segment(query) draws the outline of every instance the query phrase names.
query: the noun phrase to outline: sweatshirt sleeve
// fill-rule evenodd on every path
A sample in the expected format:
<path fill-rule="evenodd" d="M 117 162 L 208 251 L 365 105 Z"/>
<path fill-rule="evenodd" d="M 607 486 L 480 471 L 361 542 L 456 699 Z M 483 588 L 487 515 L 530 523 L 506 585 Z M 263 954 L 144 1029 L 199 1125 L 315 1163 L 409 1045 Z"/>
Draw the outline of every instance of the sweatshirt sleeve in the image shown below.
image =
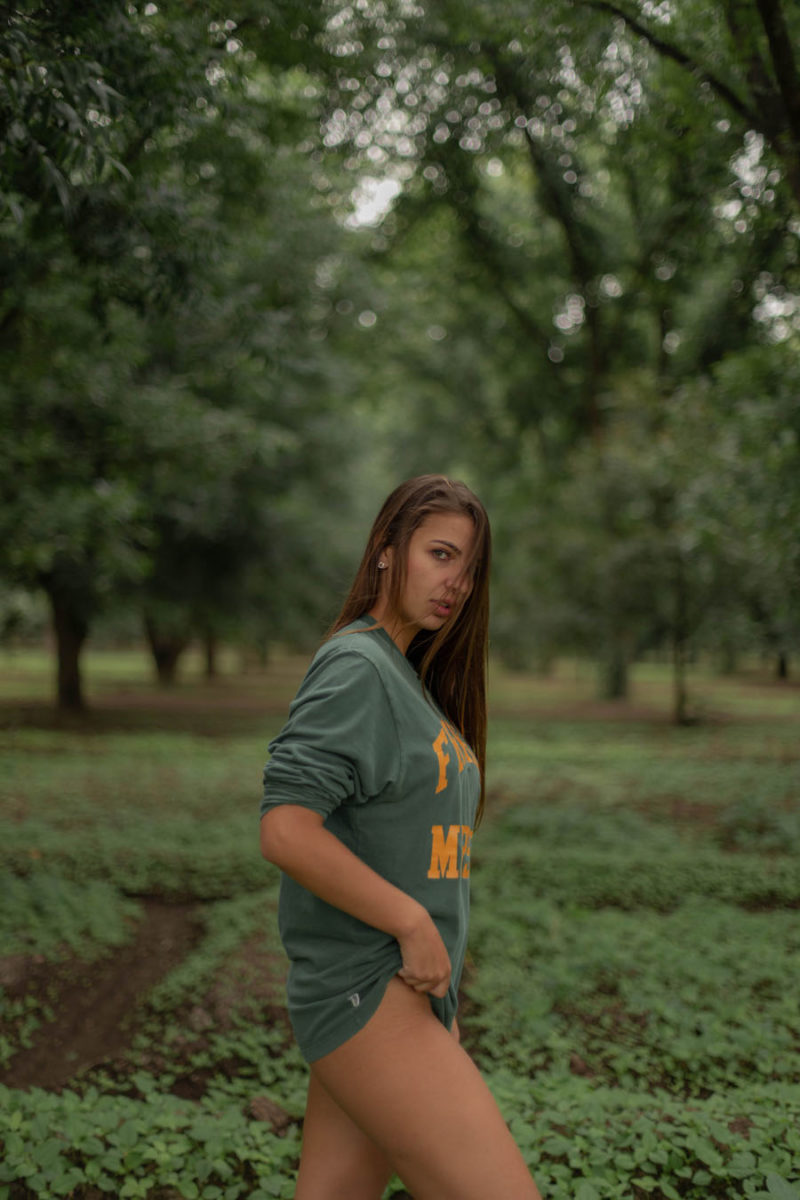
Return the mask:
<path fill-rule="evenodd" d="M 359 652 L 347 650 L 318 658 L 311 667 L 291 707 L 287 724 L 269 746 L 271 756 L 264 770 L 264 793 L 261 805 L 261 815 L 279 804 L 301 805 L 327 816 L 342 803 L 362 803 L 377 795 L 398 778 L 400 763 L 400 747 L 396 724 L 388 696 L 376 665 Z"/>

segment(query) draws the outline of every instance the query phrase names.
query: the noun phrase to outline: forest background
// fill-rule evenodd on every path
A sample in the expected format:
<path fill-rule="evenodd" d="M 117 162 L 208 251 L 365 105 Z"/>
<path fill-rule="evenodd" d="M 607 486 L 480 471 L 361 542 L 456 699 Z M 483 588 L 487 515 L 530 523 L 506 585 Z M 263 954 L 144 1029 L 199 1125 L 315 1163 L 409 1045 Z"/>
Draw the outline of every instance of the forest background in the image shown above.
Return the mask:
<path fill-rule="evenodd" d="M 307 1076 L 288 1033 L 275 922 L 276 879 L 254 847 L 260 768 L 313 647 L 336 611 L 377 504 L 397 480 L 430 469 L 465 478 L 487 503 L 495 526 L 488 817 L 476 846 L 470 955 L 461 996 L 464 1034 L 548 1200 L 799 1200 L 800 753 L 796 667 L 800 630 L 800 11 L 786 0 L 373 0 L 87 3 L 0 1 L 0 1061 L 0 1199 L 265 1200 L 292 1196 Z"/>
<path fill-rule="evenodd" d="M 607 695 L 624 695 L 630 663 L 650 652 L 675 662 L 675 719 L 692 717 L 683 674 L 688 657 L 705 653 L 729 671 L 746 655 L 767 655 L 783 677 L 800 643 L 800 267 L 800 105 L 798 12 L 774 0 L 626 4 L 592 0 L 525 3 L 242 3 L 221 6 L 3 4 L 0 292 L 0 593 L 5 638 L 55 629 L 58 704 L 76 709 L 86 702 L 79 663 L 86 638 L 147 638 L 161 680 L 170 681 L 191 638 L 205 644 L 209 672 L 220 641 L 267 652 L 271 643 L 309 647 L 335 611 L 369 519 L 390 482 L 430 469 L 465 477 L 490 507 L 496 534 L 493 651 L 507 661 L 543 669 L 565 651 L 597 660 Z"/>

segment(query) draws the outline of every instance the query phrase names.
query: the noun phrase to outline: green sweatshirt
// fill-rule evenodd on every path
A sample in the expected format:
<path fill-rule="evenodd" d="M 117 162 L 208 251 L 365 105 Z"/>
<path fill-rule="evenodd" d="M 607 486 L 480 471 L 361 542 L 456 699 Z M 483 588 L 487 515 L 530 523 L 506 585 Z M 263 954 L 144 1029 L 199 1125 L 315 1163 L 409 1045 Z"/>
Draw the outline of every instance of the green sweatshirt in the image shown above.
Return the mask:
<path fill-rule="evenodd" d="M 383 877 L 422 903 L 435 921 L 450 957 L 453 972 L 447 996 L 431 999 L 433 1010 L 448 1029 L 453 1022 L 466 945 L 469 905 L 470 841 L 481 781 L 473 751 L 423 690 L 415 670 L 386 632 L 365 616 L 326 642 L 317 653 L 292 704 L 286 726 L 270 746 L 271 757 L 265 769 L 261 814 L 280 804 L 298 804 L 323 814 L 326 828 Z M 285 875 L 281 878 L 278 929 L 290 960 L 288 999 L 290 1017 L 301 1051 L 308 1062 L 327 1054 L 361 1029 L 378 1008 L 387 984 L 403 964 L 397 939 L 329 905 Z"/>

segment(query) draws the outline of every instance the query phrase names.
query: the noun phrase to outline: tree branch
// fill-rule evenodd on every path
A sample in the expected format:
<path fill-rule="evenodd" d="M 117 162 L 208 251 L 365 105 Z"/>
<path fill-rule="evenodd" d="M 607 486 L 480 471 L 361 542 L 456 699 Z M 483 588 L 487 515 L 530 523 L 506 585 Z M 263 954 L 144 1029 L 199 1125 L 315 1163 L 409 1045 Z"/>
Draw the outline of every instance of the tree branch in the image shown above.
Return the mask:
<path fill-rule="evenodd" d="M 589 223 L 581 220 L 576 210 L 571 192 L 552 169 L 552 163 L 526 125 L 525 136 L 534 177 L 538 183 L 543 208 L 558 224 L 563 234 L 571 274 L 577 289 L 589 300 L 585 312 L 589 352 L 589 368 L 586 374 L 583 402 L 583 418 L 586 428 L 594 434 L 599 430 L 601 423 L 598 402 L 598 387 L 607 367 L 607 356 L 600 324 L 600 310 L 592 303 L 591 288 L 594 277 L 599 273 L 591 248 L 597 243 Z M 505 63 L 497 46 L 484 41 L 483 47 L 492 65 L 498 92 L 523 112 L 531 110 L 530 97 L 521 98 L 518 81 Z"/>
<path fill-rule="evenodd" d="M 800 79 L 794 58 L 791 41 L 779 0 L 755 0 L 756 5 L 768 40 L 773 67 L 785 110 L 787 123 L 794 146 L 794 154 L 800 161 Z"/>
<path fill-rule="evenodd" d="M 752 17 L 749 0 L 725 0 L 724 8 L 726 21 L 729 32 L 742 62 L 745 66 L 751 94 L 755 99 L 769 96 L 773 89 L 767 68 L 758 48 L 754 34 L 755 33 Z M 740 12 L 746 5 L 748 9 L 747 13 Z M 744 16 L 744 20 L 740 20 L 740 16 Z"/>
<path fill-rule="evenodd" d="M 709 84 L 712 88 L 738 115 L 755 128 L 761 130 L 762 124 L 759 114 L 750 108 L 742 98 L 727 84 L 690 56 L 687 52 L 658 36 L 644 25 L 635 17 L 608 0 L 580 0 L 585 6 L 608 13 L 622 20 L 631 30 L 644 39 L 660 54 L 695 74 L 700 80 Z"/>
<path fill-rule="evenodd" d="M 516 320 L 526 336 L 544 352 L 548 350 L 551 338 L 548 332 L 539 325 L 526 306 L 518 302 L 513 294 L 509 283 L 507 270 L 498 259 L 497 246 L 493 238 L 482 228 L 473 204 L 469 202 L 455 202 L 454 206 L 461 216 L 465 236 L 475 250 L 479 260 L 492 278 L 496 291 Z"/>

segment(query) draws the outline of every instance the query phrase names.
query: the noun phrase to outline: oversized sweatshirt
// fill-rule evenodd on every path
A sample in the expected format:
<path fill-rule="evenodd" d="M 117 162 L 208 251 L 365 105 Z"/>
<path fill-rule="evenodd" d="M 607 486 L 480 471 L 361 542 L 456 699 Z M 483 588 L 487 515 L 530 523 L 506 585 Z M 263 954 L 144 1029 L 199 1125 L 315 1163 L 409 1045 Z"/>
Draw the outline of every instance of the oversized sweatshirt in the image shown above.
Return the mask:
<path fill-rule="evenodd" d="M 379 874 L 423 904 L 435 922 L 450 956 L 452 975 L 447 996 L 430 1000 L 437 1017 L 449 1028 L 455 1013 L 467 939 L 471 835 L 480 788 L 479 771 L 472 749 L 424 691 L 416 671 L 386 632 L 365 616 L 325 642 L 316 655 L 290 709 L 287 724 L 269 747 L 271 757 L 265 769 L 261 814 L 280 804 L 300 805 L 323 815 L 325 827 Z M 290 1017 L 302 1054 L 310 1062 L 328 1053 L 359 1031 L 376 1011 L 389 980 L 403 966 L 397 939 L 330 905 L 283 874 L 279 902 L 279 931 L 289 958 L 288 1001 Z"/>

